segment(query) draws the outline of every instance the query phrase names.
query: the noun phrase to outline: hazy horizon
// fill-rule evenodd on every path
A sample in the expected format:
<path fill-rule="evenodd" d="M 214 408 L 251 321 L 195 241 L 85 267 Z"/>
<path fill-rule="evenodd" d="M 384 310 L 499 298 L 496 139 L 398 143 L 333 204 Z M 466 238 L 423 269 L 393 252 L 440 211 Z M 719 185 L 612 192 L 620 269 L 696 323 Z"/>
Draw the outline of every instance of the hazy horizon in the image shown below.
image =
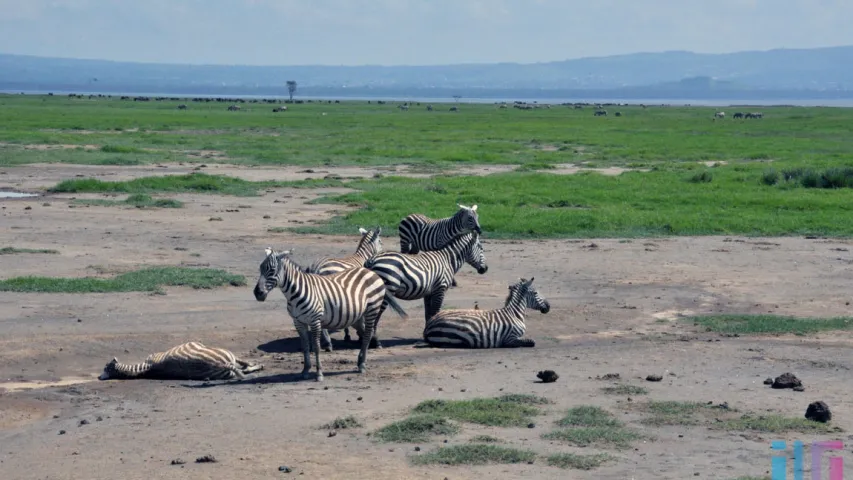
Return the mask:
<path fill-rule="evenodd" d="M 632 1 L 600 0 L 594 4 L 571 0 L 375 0 L 368 4 L 354 0 L 148 0 L 144 2 L 123 2 L 119 0 L 0 0 L 0 49 L 3 53 L 49 57 L 173 64 L 255 66 L 418 66 L 505 63 L 531 64 L 592 57 L 677 51 L 714 54 L 781 49 L 802 49 L 853 45 L 853 30 L 846 28 L 845 18 L 853 18 L 853 3 L 840 0 L 643 0 Z"/>

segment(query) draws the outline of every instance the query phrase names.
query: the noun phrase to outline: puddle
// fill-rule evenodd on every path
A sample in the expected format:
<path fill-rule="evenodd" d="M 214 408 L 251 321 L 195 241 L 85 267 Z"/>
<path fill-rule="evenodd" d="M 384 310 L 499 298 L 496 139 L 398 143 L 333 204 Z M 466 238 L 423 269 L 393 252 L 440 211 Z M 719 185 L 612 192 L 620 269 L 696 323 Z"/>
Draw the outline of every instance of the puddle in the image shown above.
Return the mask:
<path fill-rule="evenodd" d="M 4 191 L 0 191 L 0 199 L 5 198 L 18 198 L 37 197 L 38 194 L 27 193 L 15 192 Z"/>
<path fill-rule="evenodd" d="M 4 390 L 10 392 L 29 390 L 52 387 L 65 386 L 96 381 L 98 377 L 66 377 L 54 382 L 39 382 L 35 381 L 29 382 L 14 382 L 0 383 L 0 391 Z"/>

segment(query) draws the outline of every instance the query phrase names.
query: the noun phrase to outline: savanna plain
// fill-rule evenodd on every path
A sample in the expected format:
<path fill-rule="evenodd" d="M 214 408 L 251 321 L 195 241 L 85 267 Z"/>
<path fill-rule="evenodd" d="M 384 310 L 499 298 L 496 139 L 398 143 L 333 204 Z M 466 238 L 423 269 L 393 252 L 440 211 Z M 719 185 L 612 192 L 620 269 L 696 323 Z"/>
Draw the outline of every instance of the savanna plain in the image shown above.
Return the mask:
<path fill-rule="evenodd" d="M 540 105 L 530 110 L 489 104 L 408 104 L 359 101 L 290 103 L 282 113 L 271 103 L 46 95 L 0 95 L 0 190 L 35 194 L 0 201 L 0 479 L 338 478 L 377 479 L 756 479 L 769 479 L 772 440 L 843 440 L 850 459 L 853 406 L 850 402 L 853 199 L 853 110 L 840 108 L 603 105 L 609 115 L 594 116 L 595 106 Z M 511 283 L 530 276 L 552 307 L 546 315 L 528 309 L 525 326 L 535 348 L 468 350 L 424 346 L 422 301 L 400 301 L 409 318 L 386 311 L 378 328 L 383 349 L 369 349 L 366 374 L 356 371 L 357 348 L 333 332 L 334 351 L 321 353 L 326 381 L 301 380 L 301 346 L 280 292 L 260 304 L 252 295 L 265 247 L 292 249 L 297 263 L 353 253 L 360 237 L 357 229 L 381 226 L 384 250 L 398 250 L 397 223 L 410 212 L 441 218 L 454 214 L 458 204 L 478 206 L 488 272 L 482 275 L 464 265 L 442 308 L 500 308 Z M 224 348 L 265 368 L 241 381 L 97 380 L 112 357 L 131 364 L 189 340 Z M 763 382 L 790 371 L 803 381 L 804 391 L 771 388 Z M 831 422 L 805 420 L 806 406 L 820 399 L 832 408 Z M 536 376 L 540 370 L 555 370 L 558 381 L 543 384 Z M 734 112 L 759 112 L 764 118 L 732 119 Z"/>

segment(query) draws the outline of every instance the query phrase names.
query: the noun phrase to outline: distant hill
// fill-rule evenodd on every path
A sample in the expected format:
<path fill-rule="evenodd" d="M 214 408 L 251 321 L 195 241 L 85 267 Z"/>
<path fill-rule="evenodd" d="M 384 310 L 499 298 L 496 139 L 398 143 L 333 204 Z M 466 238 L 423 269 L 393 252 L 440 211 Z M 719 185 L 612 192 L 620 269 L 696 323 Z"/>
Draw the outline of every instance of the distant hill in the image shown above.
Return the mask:
<path fill-rule="evenodd" d="M 299 86 L 298 93 L 306 95 L 385 95 L 495 97 L 511 95 L 541 97 L 556 96 L 601 95 L 617 98 L 746 98 L 758 96 L 765 98 L 853 98 L 853 46 L 812 49 L 784 49 L 723 54 L 702 54 L 680 51 L 644 53 L 530 64 L 505 63 L 432 66 L 251 66 L 159 64 L 54 58 L 0 54 L 0 90 L 85 91 L 125 93 L 233 94 L 286 95 L 285 80 L 296 80 Z"/>

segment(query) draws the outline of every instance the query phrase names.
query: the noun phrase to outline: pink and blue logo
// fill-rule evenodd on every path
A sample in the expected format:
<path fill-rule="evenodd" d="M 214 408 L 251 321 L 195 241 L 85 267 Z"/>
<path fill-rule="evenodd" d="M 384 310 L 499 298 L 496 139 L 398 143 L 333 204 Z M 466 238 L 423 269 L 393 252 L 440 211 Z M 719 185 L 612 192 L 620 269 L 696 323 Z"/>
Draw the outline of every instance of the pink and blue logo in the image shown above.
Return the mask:
<path fill-rule="evenodd" d="M 811 480 L 822 480 L 821 465 L 821 456 L 826 451 L 843 449 L 843 441 L 819 441 L 811 444 Z M 787 480 L 787 455 L 772 456 L 771 467 L 771 480 Z M 794 480 L 803 480 L 803 442 L 796 439 L 793 443 L 794 463 L 793 467 Z M 829 480 L 843 480 L 843 458 L 839 456 L 831 456 L 829 460 Z M 771 442 L 771 450 L 783 451 L 787 448 L 786 441 L 778 440 Z"/>

